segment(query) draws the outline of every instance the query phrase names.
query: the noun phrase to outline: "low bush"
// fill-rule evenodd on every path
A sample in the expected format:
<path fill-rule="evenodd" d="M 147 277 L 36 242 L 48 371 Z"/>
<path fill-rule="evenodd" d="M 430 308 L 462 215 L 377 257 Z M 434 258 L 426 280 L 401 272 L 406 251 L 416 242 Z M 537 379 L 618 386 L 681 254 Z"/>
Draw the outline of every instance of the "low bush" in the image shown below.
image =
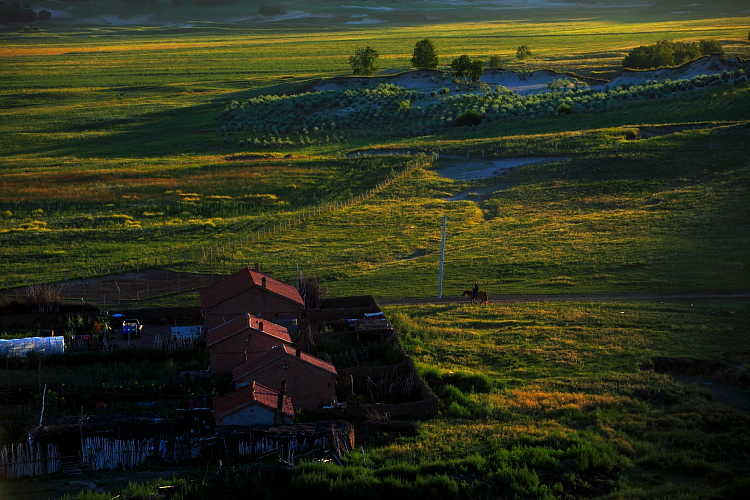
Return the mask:
<path fill-rule="evenodd" d="M 469 110 L 456 117 L 453 125 L 460 126 L 474 126 L 480 124 L 484 116 L 483 114 L 475 110 Z"/>
<path fill-rule="evenodd" d="M 459 389 L 464 392 L 471 393 L 488 393 L 493 387 L 493 383 L 491 379 L 485 375 L 463 372 L 459 371 L 442 377 L 442 381 Z"/>
<path fill-rule="evenodd" d="M 287 13 L 287 9 L 282 5 L 263 5 L 259 7 L 259 13 L 264 16 L 269 17 L 283 15 Z"/>

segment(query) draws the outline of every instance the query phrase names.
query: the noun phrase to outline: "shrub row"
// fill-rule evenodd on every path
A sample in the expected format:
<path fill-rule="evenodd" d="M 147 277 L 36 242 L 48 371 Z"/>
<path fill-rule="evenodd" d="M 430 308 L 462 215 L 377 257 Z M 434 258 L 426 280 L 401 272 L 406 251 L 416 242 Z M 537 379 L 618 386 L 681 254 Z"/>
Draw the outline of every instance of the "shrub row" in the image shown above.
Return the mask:
<path fill-rule="evenodd" d="M 625 84 L 614 87 L 590 88 L 580 85 L 552 85 L 548 92 L 521 96 L 500 86 L 480 92 L 452 94 L 445 91 L 426 93 L 405 89 L 393 84 L 380 84 L 373 88 L 320 91 L 287 96 L 266 95 L 240 102 L 236 101 L 229 104 L 220 116 L 222 123 L 216 132 L 249 131 L 256 137 L 241 141 L 244 145 L 257 147 L 330 141 L 331 134 L 337 142 L 350 136 L 380 134 L 399 136 L 427 135 L 447 130 L 455 126 L 473 126 L 521 117 L 545 116 L 606 110 L 613 102 L 674 97 L 681 93 L 709 86 L 747 83 L 748 77 L 743 69 L 679 80 L 649 81 L 639 85 Z M 281 137 L 288 134 L 296 134 L 301 138 L 296 141 Z"/>

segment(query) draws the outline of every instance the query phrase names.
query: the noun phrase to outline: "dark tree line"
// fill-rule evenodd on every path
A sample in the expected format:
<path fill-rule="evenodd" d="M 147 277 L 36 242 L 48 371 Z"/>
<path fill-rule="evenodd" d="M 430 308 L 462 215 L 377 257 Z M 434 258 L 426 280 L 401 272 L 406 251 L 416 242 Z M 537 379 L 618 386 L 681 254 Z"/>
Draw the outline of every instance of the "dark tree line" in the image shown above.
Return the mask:
<path fill-rule="evenodd" d="M 638 69 L 649 69 L 667 66 L 677 66 L 699 58 L 702 56 L 717 53 L 724 56 L 724 51 L 718 40 L 702 40 L 698 42 L 675 42 L 663 40 L 652 45 L 635 47 L 623 60 L 623 68 Z"/>
<path fill-rule="evenodd" d="M 26 3 L 22 4 L 17 2 L 5 2 L 0 0 L 0 23 L 4 24 L 11 23 L 20 23 L 33 22 L 39 19 L 48 19 L 51 17 L 51 13 L 46 10 L 40 10 L 39 15 L 31 8 L 30 4 Z"/>

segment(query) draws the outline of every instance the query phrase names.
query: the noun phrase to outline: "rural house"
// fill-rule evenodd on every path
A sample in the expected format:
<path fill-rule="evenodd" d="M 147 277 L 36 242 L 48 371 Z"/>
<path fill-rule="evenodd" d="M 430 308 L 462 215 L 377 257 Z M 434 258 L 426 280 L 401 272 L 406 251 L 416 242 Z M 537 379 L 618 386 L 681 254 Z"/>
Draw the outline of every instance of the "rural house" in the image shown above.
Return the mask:
<path fill-rule="evenodd" d="M 283 344 L 291 344 L 291 339 L 287 329 L 270 321 L 258 318 L 248 314 L 243 314 L 208 331 L 206 335 L 207 346 L 209 347 L 212 373 L 226 373 L 268 350 L 272 347 Z"/>
<path fill-rule="evenodd" d="M 217 425 L 281 425 L 293 423 L 294 411 L 290 397 L 283 393 L 283 384 L 281 385 L 282 393 L 254 382 L 230 393 L 213 399 L 214 415 Z"/>
<path fill-rule="evenodd" d="M 304 301 L 295 287 L 275 279 L 259 271 L 256 263 L 255 269 L 247 267 L 200 290 L 200 297 L 207 330 L 214 328 L 238 316 L 249 313 L 256 317 L 285 326 L 292 335 L 296 335 L 296 325 L 301 321 L 304 311 Z"/>
<path fill-rule="evenodd" d="M 240 366 L 232 370 L 234 381 L 239 386 L 245 385 L 256 382 L 273 387 L 279 387 L 282 381 L 286 381 L 286 390 L 296 408 L 306 409 L 319 408 L 336 400 L 336 385 L 337 371 L 333 365 L 313 356 L 302 352 L 287 345 L 281 345 L 271 349 Z"/>

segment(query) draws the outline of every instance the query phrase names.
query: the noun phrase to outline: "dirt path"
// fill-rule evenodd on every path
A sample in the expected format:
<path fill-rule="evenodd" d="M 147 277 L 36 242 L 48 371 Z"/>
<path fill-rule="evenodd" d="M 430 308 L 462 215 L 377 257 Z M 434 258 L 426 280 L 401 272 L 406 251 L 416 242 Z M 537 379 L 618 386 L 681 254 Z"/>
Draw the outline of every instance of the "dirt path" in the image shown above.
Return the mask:
<path fill-rule="evenodd" d="M 490 302 L 503 304 L 525 302 L 539 302 L 543 301 L 552 302 L 623 301 L 650 301 L 704 299 L 727 300 L 750 300 L 750 292 L 726 293 L 715 293 L 687 292 L 676 294 L 622 293 L 604 294 L 525 294 L 503 295 L 490 295 Z M 407 298 L 391 300 L 385 299 L 379 300 L 380 305 L 419 305 L 465 303 L 471 303 L 468 298 L 456 296 L 444 296 L 440 298 L 427 298 L 423 299 Z"/>

